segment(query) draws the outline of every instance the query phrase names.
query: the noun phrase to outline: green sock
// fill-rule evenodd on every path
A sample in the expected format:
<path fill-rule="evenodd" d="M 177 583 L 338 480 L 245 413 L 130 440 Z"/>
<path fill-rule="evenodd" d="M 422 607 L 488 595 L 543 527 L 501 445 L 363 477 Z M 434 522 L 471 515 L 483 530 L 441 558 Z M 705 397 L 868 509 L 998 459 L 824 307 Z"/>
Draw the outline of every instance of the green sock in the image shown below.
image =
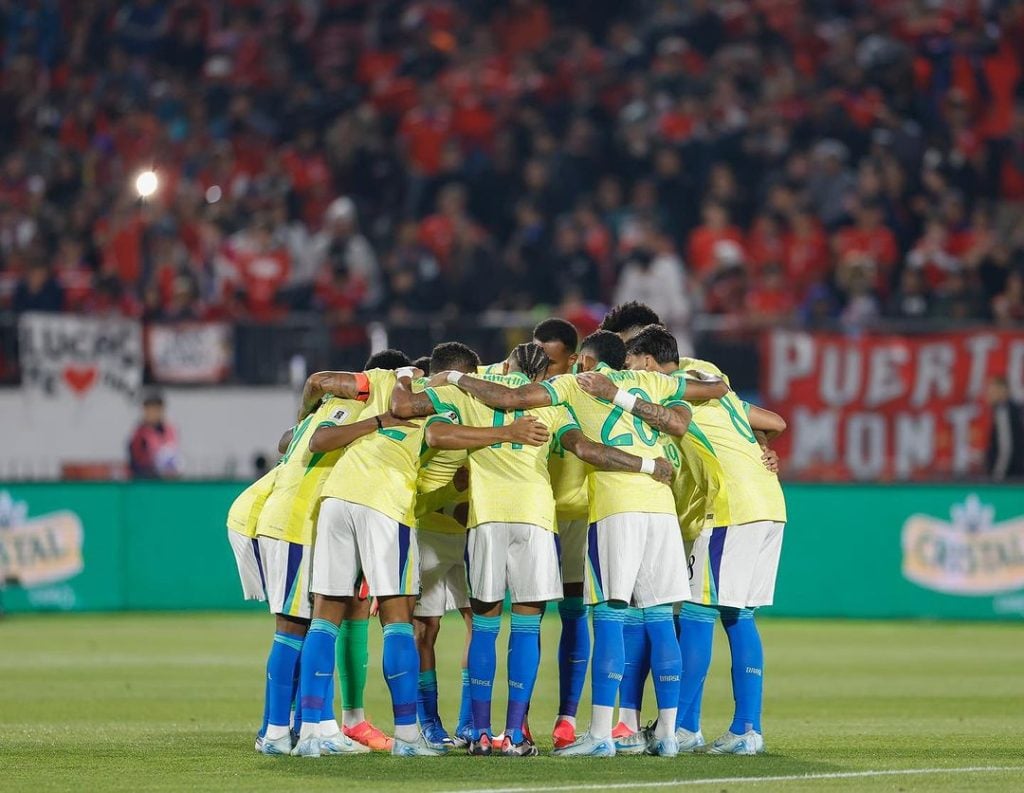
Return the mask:
<path fill-rule="evenodd" d="M 355 710 L 364 708 L 363 697 L 367 674 L 368 654 L 368 620 L 345 620 L 341 623 L 337 645 L 337 665 L 341 690 L 342 706 L 344 710 Z"/>

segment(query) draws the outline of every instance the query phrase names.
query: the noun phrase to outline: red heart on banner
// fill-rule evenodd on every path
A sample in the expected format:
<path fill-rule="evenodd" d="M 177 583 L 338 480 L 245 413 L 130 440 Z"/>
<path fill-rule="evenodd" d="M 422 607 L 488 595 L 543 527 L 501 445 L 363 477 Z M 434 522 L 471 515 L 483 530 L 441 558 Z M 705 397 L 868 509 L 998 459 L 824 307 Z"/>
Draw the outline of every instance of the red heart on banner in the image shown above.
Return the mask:
<path fill-rule="evenodd" d="M 98 374 L 98 370 L 96 366 L 87 367 L 81 366 L 66 366 L 63 372 L 63 377 L 70 389 L 78 395 L 82 395 L 86 392 L 95 384 Z"/>

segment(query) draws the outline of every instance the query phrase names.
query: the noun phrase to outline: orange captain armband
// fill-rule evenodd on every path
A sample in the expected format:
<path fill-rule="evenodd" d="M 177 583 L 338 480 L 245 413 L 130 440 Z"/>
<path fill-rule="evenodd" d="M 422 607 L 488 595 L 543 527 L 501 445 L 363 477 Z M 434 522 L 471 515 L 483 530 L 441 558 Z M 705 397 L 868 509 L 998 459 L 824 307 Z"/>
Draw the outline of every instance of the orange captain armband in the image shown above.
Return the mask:
<path fill-rule="evenodd" d="M 354 373 L 356 385 L 356 400 L 363 402 L 365 402 L 369 399 L 370 393 L 370 380 L 365 372 Z"/>

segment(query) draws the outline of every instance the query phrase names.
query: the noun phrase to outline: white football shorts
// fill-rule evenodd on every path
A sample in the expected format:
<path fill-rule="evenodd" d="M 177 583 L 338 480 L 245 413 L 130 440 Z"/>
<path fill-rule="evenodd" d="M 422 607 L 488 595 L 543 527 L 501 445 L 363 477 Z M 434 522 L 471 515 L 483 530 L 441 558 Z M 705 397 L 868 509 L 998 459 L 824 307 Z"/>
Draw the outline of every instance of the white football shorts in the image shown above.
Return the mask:
<path fill-rule="evenodd" d="M 616 514 L 590 524 L 587 545 L 587 564 L 584 595 L 590 605 L 612 600 L 619 601 L 641 608 L 674 603 L 689 596 L 685 553 L 677 516 L 668 514 L 631 512 Z"/>
<path fill-rule="evenodd" d="M 491 522 L 478 525 L 469 531 L 467 544 L 470 594 L 472 598 L 485 603 L 495 603 L 503 600 L 507 589 L 513 603 L 544 602 L 563 598 L 555 534 L 535 525 L 522 523 Z"/>
<path fill-rule="evenodd" d="M 413 615 L 421 617 L 439 617 L 450 611 L 469 608 L 469 599 L 466 564 L 467 552 L 467 538 L 465 533 L 459 534 L 427 531 L 420 529 L 417 533 L 420 562 L 421 592 Z"/>
<path fill-rule="evenodd" d="M 312 591 L 318 594 L 340 597 L 351 596 L 360 577 L 364 576 L 371 596 L 418 595 L 420 586 L 419 557 L 415 530 L 372 508 L 335 498 L 326 498 L 321 501 L 313 559 Z"/>
<path fill-rule="evenodd" d="M 701 605 L 752 608 L 772 605 L 785 525 L 775 521 L 758 521 L 739 525 L 718 527 L 704 530 L 687 548 L 691 592 L 688 599 Z"/>
<path fill-rule="evenodd" d="M 258 536 L 258 542 L 266 583 L 268 605 L 271 613 L 303 619 L 310 619 L 312 615 L 312 599 L 310 591 L 311 557 L 312 547 L 266 536 Z"/>
<path fill-rule="evenodd" d="M 256 539 L 228 529 L 227 534 L 235 559 L 244 599 L 249 600 L 266 601 L 266 596 L 262 564 Z"/>

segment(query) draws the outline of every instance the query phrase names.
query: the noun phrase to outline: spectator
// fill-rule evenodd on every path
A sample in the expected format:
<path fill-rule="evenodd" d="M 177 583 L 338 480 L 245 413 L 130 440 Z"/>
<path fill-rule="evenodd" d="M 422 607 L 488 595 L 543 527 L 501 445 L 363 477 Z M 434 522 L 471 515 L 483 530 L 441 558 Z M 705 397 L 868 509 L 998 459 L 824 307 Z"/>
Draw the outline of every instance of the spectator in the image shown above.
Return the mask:
<path fill-rule="evenodd" d="M 638 301 L 649 305 L 678 339 L 684 349 L 692 349 L 688 326 L 691 311 L 682 263 L 663 240 L 659 241 L 655 238 L 651 242 L 659 247 L 651 250 L 640 248 L 631 251 L 626 257 L 614 299 L 616 303 Z"/>
<path fill-rule="evenodd" d="M 343 263 L 347 275 L 361 282 L 361 297 L 356 308 L 372 308 L 378 305 L 382 298 L 382 278 L 376 255 L 369 241 L 359 231 L 355 204 L 349 197 L 341 197 L 333 201 L 328 207 L 324 216 L 324 228 L 313 239 L 309 247 L 306 269 L 302 277 L 304 283 L 307 278 L 319 282 L 323 279 L 330 280 L 337 269 L 336 264 Z"/>
<path fill-rule="evenodd" d="M 995 377 L 988 384 L 987 399 L 991 412 L 991 427 L 986 454 L 986 469 L 989 476 L 996 482 L 1024 477 L 1024 407 L 1012 398 L 1005 378 Z"/>
<path fill-rule="evenodd" d="M 181 466 L 177 432 L 174 427 L 166 421 L 163 397 L 157 393 L 151 393 L 144 398 L 142 420 L 133 433 L 129 442 L 129 463 L 132 476 L 138 479 L 156 479 L 175 478 L 180 474 Z"/>
<path fill-rule="evenodd" d="M 690 234 L 688 250 L 688 262 L 694 273 L 703 280 L 713 271 L 716 263 L 716 244 L 723 241 L 733 242 L 741 252 L 744 243 L 742 231 L 730 222 L 728 211 L 724 205 L 717 201 L 706 201 L 702 211 L 703 223 Z"/>
<path fill-rule="evenodd" d="M 17 285 L 13 296 L 12 309 L 16 312 L 36 311 L 45 312 L 58 312 L 64 308 L 64 292 L 48 266 L 43 261 L 33 260 L 28 264 L 24 275 Z"/>

